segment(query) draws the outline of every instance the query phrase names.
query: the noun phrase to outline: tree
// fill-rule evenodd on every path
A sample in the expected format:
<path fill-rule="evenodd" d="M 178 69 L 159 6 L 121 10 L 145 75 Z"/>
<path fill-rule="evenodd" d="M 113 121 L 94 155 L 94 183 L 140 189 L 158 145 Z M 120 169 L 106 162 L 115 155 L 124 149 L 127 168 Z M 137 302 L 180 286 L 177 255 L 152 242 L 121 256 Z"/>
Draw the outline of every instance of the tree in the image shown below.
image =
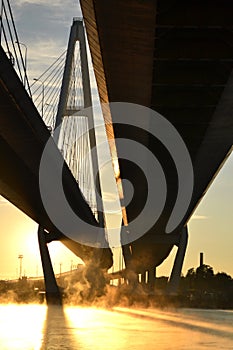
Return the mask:
<path fill-rule="evenodd" d="M 216 290 L 221 291 L 226 291 L 230 289 L 232 285 L 232 280 L 231 276 L 226 274 L 227 273 L 221 272 L 216 274 L 214 280 L 214 286 Z"/>
<path fill-rule="evenodd" d="M 203 291 L 207 291 L 212 289 L 213 288 L 214 276 L 214 272 L 212 267 L 208 265 L 203 264 L 196 269 L 196 280 L 197 288 L 198 288 Z"/>
<path fill-rule="evenodd" d="M 195 287 L 195 285 L 196 273 L 194 268 L 190 268 L 187 272 L 187 273 L 185 277 L 186 282 L 187 280 L 187 285 L 189 289 L 194 289 Z"/>

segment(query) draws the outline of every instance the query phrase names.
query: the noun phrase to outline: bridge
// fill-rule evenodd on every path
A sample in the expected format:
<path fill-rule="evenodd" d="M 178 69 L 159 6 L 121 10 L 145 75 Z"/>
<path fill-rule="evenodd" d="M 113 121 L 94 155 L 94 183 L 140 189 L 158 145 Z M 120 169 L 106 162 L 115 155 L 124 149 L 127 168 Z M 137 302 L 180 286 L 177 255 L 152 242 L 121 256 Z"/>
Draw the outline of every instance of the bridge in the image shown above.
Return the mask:
<path fill-rule="evenodd" d="M 50 131 L 45 124 L 30 95 L 26 90 L 24 84 L 24 74 L 22 74 L 22 82 L 12 64 L 12 56 L 7 52 L 17 52 L 14 43 L 19 41 L 16 35 L 16 40 L 7 41 L 7 46 L 3 41 L 2 45 L 8 49 L 0 47 L 1 66 L 0 71 L 1 79 L 0 83 L 1 147 L 1 160 L 4 167 L 0 182 L 1 194 L 36 222 L 40 225 L 38 230 L 40 247 L 47 291 L 47 300 L 59 299 L 59 292 L 56 283 L 47 247 L 47 243 L 55 239 L 63 242 L 67 247 L 84 261 L 87 265 L 100 270 L 105 270 L 112 266 L 112 255 L 104 236 L 102 240 L 103 248 L 93 246 L 99 236 L 101 221 L 97 219 L 84 197 L 75 178 L 63 158 L 59 149 L 51 137 Z M 77 231 L 77 240 L 72 240 L 60 231 L 56 222 L 52 221 L 44 206 L 41 196 L 40 179 L 39 180 L 41 160 L 45 147 L 50 139 L 49 160 L 46 170 L 46 180 L 43 184 L 46 193 L 49 193 L 54 177 L 61 166 L 63 187 L 65 197 L 76 216 L 80 219 L 78 231 L 73 225 L 70 229 Z M 77 35 L 84 35 L 82 22 L 76 21 L 71 32 L 71 41 L 77 42 Z M 52 193 L 51 204 L 56 208 L 58 216 L 65 215 L 59 209 L 59 202 L 62 208 L 64 203 L 60 203 L 57 193 Z M 90 235 L 86 227 L 92 227 L 92 244 L 86 245 Z M 64 101 L 62 92 L 59 100 Z M 85 98 L 85 108 L 89 100 Z M 67 58 L 71 54 L 68 49 Z M 8 48 L 11 42 L 13 48 Z M 62 108 L 62 101 L 58 107 Z"/>
<path fill-rule="evenodd" d="M 144 2 L 137 0 L 127 2 L 123 1 L 80 0 L 81 5 L 101 102 L 102 102 L 107 134 L 110 144 L 113 160 L 119 159 L 120 176 L 116 174 L 121 199 L 130 197 L 129 189 L 122 180 L 127 179 L 133 184 L 135 191 L 132 199 L 128 205 L 122 200 L 123 219 L 122 232 L 122 250 L 126 268 L 123 276 L 133 283 L 139 274 L 153 286 L 155 276 L 155 268 L 165 260 L 174 245 L 179 246 L 171 277 L 171 289 L 176 287 L 181 269 L 188 237 L 187 224 L 193 212 L 231 151 L 233 126 L 232 71 L 233 64 L 232 49 L 232 5 L 227 1 L 214 0 L 210 2 L 161 0 Z M 63 167 L 62 179 L 65 196 L 76 216 L 89 225 L 82 225 L 76 228 L 78 240 L 72 239 L 70 234 L 59 229 L 45 209 L 40 190 L 39 179 L 41 159 L 46 145 L 51 138 L 50 131 L 42 118 L 45 110 L 39 112 L 25 87 L 27 78 L 23 75 L 20 80 L 12 65 L 8 50 L 0 47 L 0 76 L 1 160 L 4 165 L 0 180 L 1 194 L 39 224 L 39 238 L 48 296 L 58 294 L 57 288 L 46 244 L 53 239 L 58 239 L 88 264 L 100 270 L 107 270 L 112 264 L 112 252 L 102 234 L 102 247 L 85 244 L 86 228 L 93 227 L 94 241 L 99 242 L 99 229 L 104 227 L 104 220 L 93 212 L 66 162 Z M 144 232 L 140 232 L 136 240 L 134 221 L 143 210 L 148 196 L 148 184 L 140 168 L 121 156 L 121 139 L 131 140 L 141 144 L 158 159 L 163 169 L 167 186 L 167 194 L 160 217 Z M 130 103 L 150 108 L 164 117 L 178 132 L 184 141 L 190 156 L 193 172 L 187 174 L 187 182 L 180 182 L 181 170 L 169 151 L 168 146 L 152 135 L 150 131 L 142 129 L 136 120 L 119 121 L 119 105 L 111 102 Z M 54 126 L 58 127 L 67 112 L 68 92 L 71 65 L 68 64 L 76 42 L 84 44 L 81 21 L 74 21 L 71 32 L 66 59 L 66 66 Z M 185 193 L 191 190 L 187 186 L 193 178 L 193 186 L 187 208 L 181 210 L 182 217 L 167 233 L 167 227 L 177 201 L 179 189 Z M 58 136 L 55 131 L 54 141 L 50 141 L 50 169 L 55 175 L 64 159 L 56 144 Z M 83 107 L 90 107 L 89 80 L 87 75 L 84 80 L 89 84 L 81 86 L 84 90 Z M 153 217 L 157 203 L 149 208 L 147 215 Z M 149 112 L 139 108 L 142 122 Z M 149 116 L 149 126 L 153 125 L 153 116 L 157 118 L 158 114 Z M 64 206 L 54 197 L 54 207 Z M 72 114 L 78 114 L 81 106 L 76 106 Z M 49 194 L 51 182 L 44 185 Z M 156 182 L 152 186 L 152 192 L 159 186 Z M 44 99 L 44 86 L 42 81 L 41 90 Z M 90 137 L 91 148 L 96 141 Z M 81 66 L 83 74 L 87 74 L 86 68 Z"/>
<path fill-rule="evenodd" d="M 132 242 L 126 254 L 128 258 L 128 266 L 143 274 L 147 271 L 153 281 L 154 275 L 153 268 L 166 258 L 174 244 L 184 249 L 186 240 L 185 235 L 180 234 L 211 184 L 225 160 L 231 152 L 233 123 L 232 112 L 232 79 L 233 57 L 232 45 L 233 41 L 231 15 L 233 4 L 228 1 L 196 1 L 174 0 L 123 1 L 80 0 L 101 100 L 103 103 L 116 102 L 128 102 L 148 107 L 164 116 L 177 130 L 187 146 L 193 166 L 194 182 L 193 192 L 190 204 L 179 223 L 168 236 L 164 234 L 175 203 L 178 190 L 177 181 L 177 170 L 172 164 L 168 153 L 155 138 L 148 133 L 138 132 L 129 119 L 130 127 L 123 127 L 116 123 L 114 130 L 114 137 L 134 140 L 148 147 L 161 163 L 166 175 L 168 194 L 166 204 L 159 220 L 140 238 Z M 128 221 L 132 222 L 142 210 L 146 200 L 147 186 L 139 169 L 123 159 L 120 162 L 121 177 L 133 182 L 135 190 L 133 201 L 126 208 Z M 110 140 L 113 136 L 111 127 L 106 129 Z M 112 122 L 117 121 L 117 114 L 112 110 Z M 108 112 L 104 112 L 107 125 L 109 117 Z M 124 193 L 127 198 L 127 188 L 124 188 Z M 180 253 L 181 262 L 183 256 L 181 248 Z M 179 263 L 175 265 L 180 272 Z"/>

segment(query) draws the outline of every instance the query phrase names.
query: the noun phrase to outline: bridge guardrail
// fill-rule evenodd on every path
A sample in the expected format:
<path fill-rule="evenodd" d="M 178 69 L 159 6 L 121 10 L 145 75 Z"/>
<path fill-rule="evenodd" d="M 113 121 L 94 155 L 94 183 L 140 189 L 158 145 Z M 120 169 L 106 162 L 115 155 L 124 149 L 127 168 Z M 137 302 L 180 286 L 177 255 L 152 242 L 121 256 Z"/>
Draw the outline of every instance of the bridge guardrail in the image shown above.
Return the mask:
<path fill-rule="evenodd" d="M 13 14 L 9 0 L 1 0 L 0 11 L 0 43 L 6 54 L 12 64 L 24 86 L 31 98 L 30 86 L 27 75 L 27 46 L 20 41 L 17 32 L 14 20 Z M 23 56 L 21 48 L 23 46 L 25 51 Z"/>

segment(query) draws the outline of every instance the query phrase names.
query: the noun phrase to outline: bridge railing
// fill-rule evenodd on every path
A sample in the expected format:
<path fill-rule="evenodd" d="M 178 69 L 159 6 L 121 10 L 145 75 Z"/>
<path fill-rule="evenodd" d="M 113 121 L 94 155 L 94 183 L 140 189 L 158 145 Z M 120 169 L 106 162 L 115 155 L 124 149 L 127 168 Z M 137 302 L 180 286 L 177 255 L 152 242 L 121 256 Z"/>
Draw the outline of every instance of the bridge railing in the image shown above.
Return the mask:
<path fill-rule="evenodd" d="M 17 32 L 13 16 L 13 14 L 9 0 L 1 0 L 0 15 L 0 43 L 5 52 L 16 71 L 23 84 L 25 88 L 28 92 L 31 97 L 30 87 L 27 75 L 27 49 L 26 45 L 20 42 Z M 24 48 L 24 55 L 21 49 L 22 45 Z"/>

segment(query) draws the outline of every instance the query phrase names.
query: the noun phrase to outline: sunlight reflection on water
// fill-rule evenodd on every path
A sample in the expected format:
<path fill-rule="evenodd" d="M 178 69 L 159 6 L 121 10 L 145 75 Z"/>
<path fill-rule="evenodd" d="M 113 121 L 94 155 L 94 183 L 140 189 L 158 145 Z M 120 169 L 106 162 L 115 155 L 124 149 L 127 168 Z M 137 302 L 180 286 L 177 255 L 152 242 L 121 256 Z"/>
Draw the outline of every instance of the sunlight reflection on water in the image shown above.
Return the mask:
<path fill-rule="evenodd" d="M 117 308 L 113 310 L 108 310 L 91 308 L 69 307 L 62 308 L 57 306 L 47 308 L 45 305 L 0 305 L 0 350 L 53 350 L 57 349 L 78 350 L 89 350 L 96 349 L 107 350 L 131 349 L 135 350 L 140 349 L 150 350 L 155 349 L 164 350 L 171 349 L 180 350 L 189 349 L 193 350 L 222 349 L 233 349 L 233 338 L 232 334 L 233 324 L 233 311 L 195 310 L 186 309 L 169 312 L 152 309 L 137 309 Z"/>
<path fill-rule="evenodd" d="M 40 349 L 41 345 L 44 321 L 46 316 L 46 307 L 39 305 L 27 305 L 25 306 L 9 304 L 7 305 L 0 305 L 0 350 L 28 349 Z"/>

